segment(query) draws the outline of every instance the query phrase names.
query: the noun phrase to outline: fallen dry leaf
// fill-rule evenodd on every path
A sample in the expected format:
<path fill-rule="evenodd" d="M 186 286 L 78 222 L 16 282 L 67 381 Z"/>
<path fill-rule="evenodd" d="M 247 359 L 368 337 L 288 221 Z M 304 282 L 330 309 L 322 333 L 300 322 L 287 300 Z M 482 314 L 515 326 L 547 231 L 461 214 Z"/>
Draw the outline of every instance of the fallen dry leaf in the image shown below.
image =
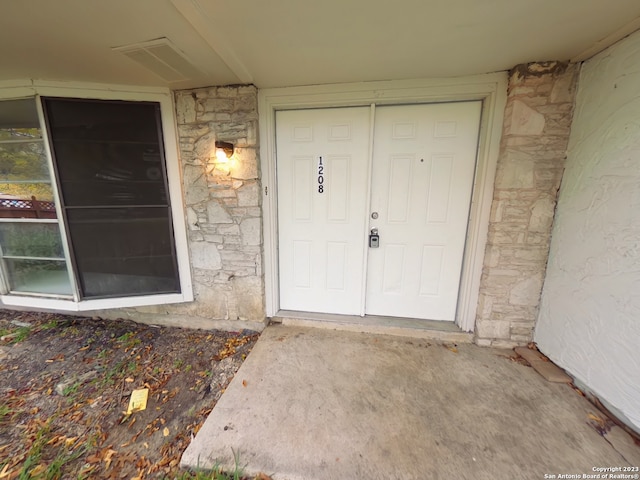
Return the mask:
<path fill-rule="evenodd" d="M 77 436 L 75 437 L 70 437 L 65 439 L 64 442 L 66 447 L 70 447 L 77 441 L 79 437 Z"/>
<path fill-rule="evenodd" d="M 105 454 L 102 460 L 105 464 L 105 468 L 108 469 L 112 461 L 112 459 L 113 455 L 117 453 L 115 450 L 110 449 L 106 449 L 106 450 Z"/>
<path fill-rule="evenodd" d="M 40 464 L 34 468 L 30 470 L 29 474 L 30 478 L 36 478 L 44 472 L 47 468 L 48 467 L 44 464 Z"/>
<path fill-rule="evenodd" d="M 574 391 L 577 392 L 580 396 L 585 397 L 585 395 L 583 391 L 574 385 L 573 384 L 571 385 Z"/>
<path fill-rule="evenodd" d="M 247 386 L 247 382 L 248 381 L 244 380 L 242 382 L 243 387 L 246 387 Z"/>
<path fill-rule="evenodd" d="M 164 427 L 163 432 L 163 436 L 166 437 L 170 435 L 170 431 L 168 427 Z"/>
<path fill-rule="evenodd" d="M 263 473 L 259 473 L 254 479 L 255 480 L 271 480 L 273 479 L 269 476 Z"/>
<path fill-rule="evenodd" d="M 588 418 L 594 421 L 603 427 L 605 426 L 605 421 L 601 418 L 593 414 L 589 413 L 588 416 Z"/>
<path fill-rule="evenodd" d="M 60 354 L 50 359 L 45 360 L 45 363 L 52 363 L 56 361 L 63 361 L 65 357 L 64 356 L 63 354 Z"/>
<path fill-rule="evenodd" d="M 0 473 L 0 479 L 7 478 L 10 474 L 11 476 L 12 471 L 9 471 L 9 466 L 11 465 L 7 463 L 4 467 Z"/>

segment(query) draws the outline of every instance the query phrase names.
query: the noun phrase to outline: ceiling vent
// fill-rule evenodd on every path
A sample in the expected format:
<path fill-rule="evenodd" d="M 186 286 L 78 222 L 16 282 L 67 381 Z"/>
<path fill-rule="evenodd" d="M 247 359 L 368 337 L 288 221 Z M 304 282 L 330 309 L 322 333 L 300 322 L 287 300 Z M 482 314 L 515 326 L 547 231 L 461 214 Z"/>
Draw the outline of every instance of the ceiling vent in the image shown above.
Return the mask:
<path fill-rule="evenodd" d="M 203 75 L 172 43 L 168 38 L 162 38 L 154 40 L 135 44 L 112 48 L 112 50 L 122 53 L 131 59 L 154 73 L 166 81 L 170 83 L 196 78 Z"/>

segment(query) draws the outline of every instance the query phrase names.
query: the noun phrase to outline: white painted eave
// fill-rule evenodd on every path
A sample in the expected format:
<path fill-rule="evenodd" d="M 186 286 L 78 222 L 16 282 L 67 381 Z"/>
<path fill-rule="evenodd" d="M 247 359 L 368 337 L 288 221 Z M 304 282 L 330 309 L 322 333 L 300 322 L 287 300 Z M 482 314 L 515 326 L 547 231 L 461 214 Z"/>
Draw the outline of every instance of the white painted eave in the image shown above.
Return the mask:
<path fill-rule="evenodd" d="M 582 61 L 640 27 L 640 2 L 632 0 L 543 0 L 536 2 L 505 0 L 457 0 L 449 2 L 402 0 L 387 2 L 366 0 L 309 2 L 282 0 L 275 2 L 251 2 L 232 0 L 113 0 L 106 2 L 88 2 L 84 0 L 32 0 L 1 3 L 0 8 L 0 80 L 24 78 L 165 87 L 177 89 L 216 85 L 253 83 L 260 88 L 423 78 L 459 77 L 507 70 L 519 63 L 552 60 Z M 185 80 L 169 83 L 113 48 L 167 38 L 201 73 Z"/>

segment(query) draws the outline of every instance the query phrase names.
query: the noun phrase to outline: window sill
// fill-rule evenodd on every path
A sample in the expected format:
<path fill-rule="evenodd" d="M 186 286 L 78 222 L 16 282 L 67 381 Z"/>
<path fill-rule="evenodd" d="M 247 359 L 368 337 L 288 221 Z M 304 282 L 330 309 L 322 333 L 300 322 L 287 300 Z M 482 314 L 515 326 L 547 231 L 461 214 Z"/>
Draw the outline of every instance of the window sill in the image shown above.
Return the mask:
<path fill-rule="evenodd" d="M 193 295 L 184 293 L 178 294 L 152 295 L 132 297 L 89 300 L 78 302 L 68 300 L 16 295 L 0 295 L 0 304 L 6 306 L 14 306 L 61 311 L 88 311 L 104 309 L 145 306 L 188 302 L 193 300 Z"/>

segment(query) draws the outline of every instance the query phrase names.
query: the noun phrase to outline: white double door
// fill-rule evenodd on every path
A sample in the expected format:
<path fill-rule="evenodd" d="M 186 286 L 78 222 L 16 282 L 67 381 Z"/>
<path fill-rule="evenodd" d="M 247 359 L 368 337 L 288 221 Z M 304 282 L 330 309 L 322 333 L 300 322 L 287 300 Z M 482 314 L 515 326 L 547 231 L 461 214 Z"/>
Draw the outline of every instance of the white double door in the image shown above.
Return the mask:
<path fill-rule="evenodd" d="M 480 101 L 455 103 L 278 111 L 276 117 L 280 309 L 356 315 L 377 315 L 453 321 L 455 316 L 475 168 L 481 105 Z M 372 229 L 377 229 L 379 240 L 377 246 L 369 241 Z"/>

